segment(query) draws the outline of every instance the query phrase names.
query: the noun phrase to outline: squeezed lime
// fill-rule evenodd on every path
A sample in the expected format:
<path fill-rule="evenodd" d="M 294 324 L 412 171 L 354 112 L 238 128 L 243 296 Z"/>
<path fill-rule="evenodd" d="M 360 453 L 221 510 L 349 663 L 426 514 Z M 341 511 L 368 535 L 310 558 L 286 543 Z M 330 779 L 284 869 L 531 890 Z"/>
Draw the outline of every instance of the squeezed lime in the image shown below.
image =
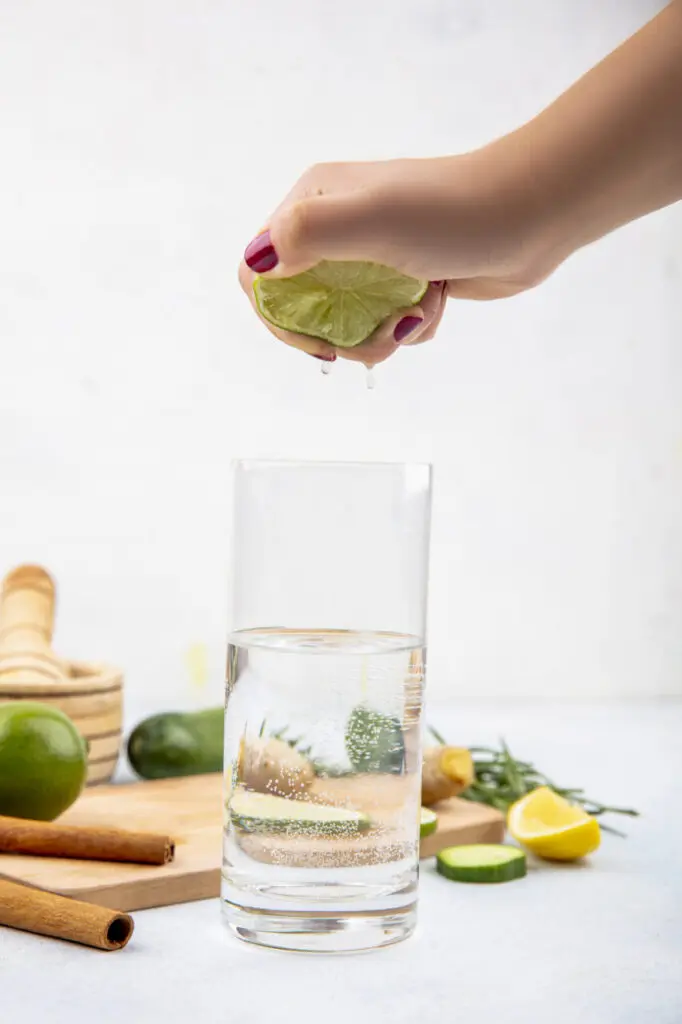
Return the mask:
<path fill-rule="evenodd" d="M 313 268 L 294 277 L 277 279 L 260 276 L 254 280 L 254 294 L 258 310 L 264 319 L 281 329 L 318 338 L 338 347 L 351 348 L 366 340 L 386 319 L 399 311 L 418 304 L 427 290 L 428 282 L 409 277 L 392 268 L 376 263 L 360 261 L 322 261 Z"/>

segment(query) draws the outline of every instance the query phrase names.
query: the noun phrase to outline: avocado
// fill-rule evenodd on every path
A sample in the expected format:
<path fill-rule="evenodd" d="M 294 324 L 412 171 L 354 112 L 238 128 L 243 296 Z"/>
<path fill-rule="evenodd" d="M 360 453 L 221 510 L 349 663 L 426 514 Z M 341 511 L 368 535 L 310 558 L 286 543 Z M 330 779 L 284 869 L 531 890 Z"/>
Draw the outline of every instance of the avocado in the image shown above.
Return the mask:
<path fill-rule="evenodd" d="M 153 715 L 140 722 L 130 735 L 127 746 L 128 759 L 135 772 L 144 779 L 155 779 L 221 772 L 223 765 L 224 723 L 224 709 L 220 707 L 193 712 L 170 712 Z"/>

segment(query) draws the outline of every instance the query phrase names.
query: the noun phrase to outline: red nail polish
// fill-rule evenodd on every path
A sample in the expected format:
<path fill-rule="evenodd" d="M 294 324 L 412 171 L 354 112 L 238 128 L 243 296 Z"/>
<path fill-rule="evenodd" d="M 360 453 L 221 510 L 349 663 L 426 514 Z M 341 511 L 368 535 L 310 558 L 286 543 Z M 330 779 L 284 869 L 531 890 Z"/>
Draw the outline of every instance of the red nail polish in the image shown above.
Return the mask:
<path fill-rule="evenodd" d="M 422 324 L 423 319 L 416 316 L 406 316 L 398 322 L 394 330 L 394 338 L 397 343 L 401 342 L 411 333 Z"/>
<path fill-rule="evenodd" d="M 314 358 L 324 361 L 328 362 L 332 362 L 336 361 L 337 357 L 337 353 L 333 353 L 329 355 L 312 354 Z"/>
<path fill-rule="evenodd" d="M 273 269 L 278 264 L 278 257 L 270 238 L 270 232 L 266 231 L 251 241 L 247 247 L 244 254 L 244 258 L 247 265 L 251 270 L 257 273 L 264 273 Z"/>

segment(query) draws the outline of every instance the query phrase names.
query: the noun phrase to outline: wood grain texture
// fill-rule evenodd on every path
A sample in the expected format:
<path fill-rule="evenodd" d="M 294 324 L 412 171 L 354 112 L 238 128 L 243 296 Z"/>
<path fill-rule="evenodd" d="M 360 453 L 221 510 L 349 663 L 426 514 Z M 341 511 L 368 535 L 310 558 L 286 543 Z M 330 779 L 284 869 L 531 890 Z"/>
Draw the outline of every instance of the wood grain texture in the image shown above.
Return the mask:
<path fill-rule="evenodd" d="M 75 805 L 60 819 L 60 823 L 93 827 L 114 827 L 169 834 L 176 845 L 174 862 L 160 867 L 105 863 L 0 854 L 0 873 L 61 893 L 120 910 L 134 910 L 219 896 L 222 843 L 222 776 L 213 774 L 116 786 L 109 785 L 94 787 L 86 791 Z M 498 842 L 504 837 L 504 818 L 492 809 L 455 798 L 435 808 L 439 816 L 439 826 L 436 833 L 421 842 L 421 857 L 431 856 L 446 846 L 472 842 Z M 343 801 L 347 780 L 317 780 L 319 798 Z M 366 791 L 362 799 L 378 807 L 377 777 L 365 776 L 357 784 Z"/>

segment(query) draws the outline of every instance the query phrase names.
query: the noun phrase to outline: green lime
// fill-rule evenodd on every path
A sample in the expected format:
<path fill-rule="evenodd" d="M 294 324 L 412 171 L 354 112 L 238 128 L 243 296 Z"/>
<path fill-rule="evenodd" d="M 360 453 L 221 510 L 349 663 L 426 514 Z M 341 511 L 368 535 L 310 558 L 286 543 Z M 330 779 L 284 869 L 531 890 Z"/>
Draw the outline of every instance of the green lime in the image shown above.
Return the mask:
<path fill-rule="evenodd" d="M 350 348 L 366 340 L 385 319 L 402 309 L 417 305 L 426 292 L 429 283 L 405 275 L 389 267 L 369 262 L 355 261 L 322 261 L 310 270 L 290 278 L 273 279 L 266 277 L 256 277 L 254 284 L 254 293 L 259 313 L 273 325 L 285 330 L 318 338 L 340 347 Z"/>
<path fill-rule="evenodd" d="M 17 701 L 0 705 L 0 815 L 39 820 L 54 820 L 75 801 L 84 786 L 87 773 L 87 752 L 86 743 L 71 720 L 59 709 L 36 702 Z"/>

